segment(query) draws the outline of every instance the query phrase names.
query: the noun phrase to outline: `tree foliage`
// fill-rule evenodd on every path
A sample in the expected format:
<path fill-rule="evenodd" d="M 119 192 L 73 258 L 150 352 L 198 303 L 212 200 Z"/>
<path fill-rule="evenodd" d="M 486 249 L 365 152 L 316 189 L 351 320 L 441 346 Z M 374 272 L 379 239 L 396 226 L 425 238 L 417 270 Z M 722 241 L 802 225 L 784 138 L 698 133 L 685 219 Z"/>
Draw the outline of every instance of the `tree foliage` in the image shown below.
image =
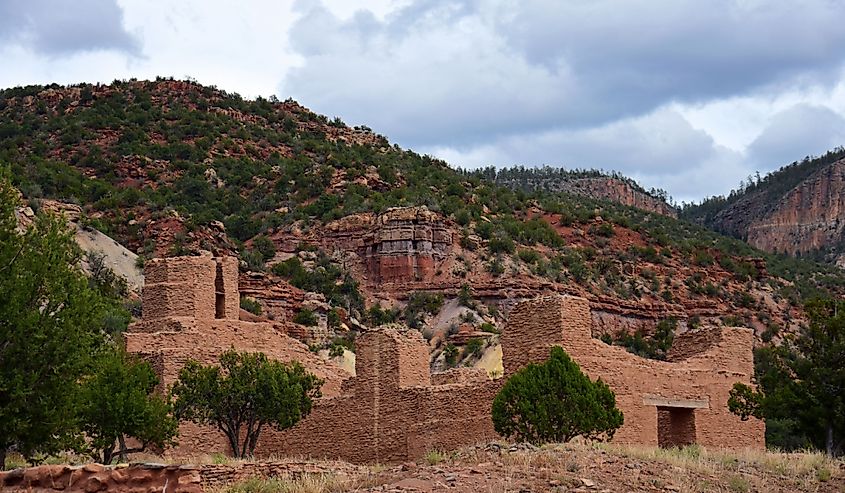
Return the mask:
<path fill-rule="evenodd" d="M 754 417 L 766 419 L 767 425 L 767 439 L 770 445 L 799 447 L 808 443 L 833 455 L 842 455 L 845 442 L 845 301 L 826 299 L 809 302 L 805 308 L 810 323 L 795 337 L 788 337 L 781 346 L 759 350 L 755 354 L 755 379 L 758 389 L 739 383 L 735 384 L 728 401 L 729 409 L 744 420 Z M 771 436 L 770 425 L 779 435 Z M 771 438 L 778 438 L 773 444 Z"/>
<path fill-rule="evenodd" d="M 253 455 L 262 428 L 273 425 L 280 430 L 291 427 L 311 411 L 312 400 L 320 396 L 321 380 L 309 373 L 297 361 L 288 364 L 268 359 L 263 353 L 239 353 L 231 349 L 220 355 L 220 365 L 203 365 L 195 361 L 189 361 L 180 371 L 178 380 L 171 390 L 174 401 L 175 414 L 178 419 L 206 425 L 212 425 L 225 434 L 235 457 L 247 457 Z"/>
<path fill-rule="evenodd" d="M 99 359 L 97 371 L 83 383 L 81 394 L 81 410 L 82 428 L 87 438 L 87 448 L 93 459 L 110 465 L 117 449 L 120 462 L 125 462 L 127 454 L 146 450 L 149 445 L 161 448 L 171 444 L 177 432 L 177 422 L 170 414 L 170 404 L 161 396 L 153 393 L 158 383 L 158 378 L 148 363 L 126 354 L 120 347 L 105 351 Z M 135 438 L 140 444 L 135 447 L 127 448 L 125 437 Z"/>
<path fill-rule="evenodd" d="M 22 230 L 18 228 L 15 209 L 19 204 L 17 192 L 4 177 L 0 175 L 0 468 L 4 461 L 6 451 L 13 447 L 26 457 L 59 451 L 78 443 L 76 403 L 78 382 L 92 367 L 93 357 L 103 338 L 100 329 L 109 303 L 91 286 L 78 267 L 81 254 L 62 218 L 39 212 L 32 224 Z"/>
<path fill-rule="evenodd" d="M 567 442 L 578 435 L 590 439 L 609 440 L 623 423 L 623 413 L 616 408 L 615 395 L 601 379 L 592 382 L 562 348 L 556 346 L 551 349 L 550 359 L 541 364 L 530 364 L 513 375 L 505 384 L 493 401 L 492 414 L 495 431 L 503 436 L 538 445 L 550 442 Z"/>

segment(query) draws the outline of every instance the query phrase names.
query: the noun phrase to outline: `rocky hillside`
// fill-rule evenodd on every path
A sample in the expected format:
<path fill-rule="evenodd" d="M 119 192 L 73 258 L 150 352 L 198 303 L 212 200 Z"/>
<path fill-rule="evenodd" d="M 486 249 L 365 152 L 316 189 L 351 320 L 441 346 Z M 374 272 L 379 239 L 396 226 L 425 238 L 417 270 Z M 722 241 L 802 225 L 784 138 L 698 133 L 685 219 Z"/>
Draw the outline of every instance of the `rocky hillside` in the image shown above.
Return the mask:
<path fill-rule="evenodd" d="M 519 167 L 499 169 L 489 167 L 473 173 L 508 188 L 530 191 L 560 192 L 602 200 L 606 200 L 675 218 L 679 215 L 677 209 L 668 203 L 668 195 L 665 191 L 654 189 L 647 191 L 635 181 L 622 175 L 595 170 L 568 170 L 561 168 L 546 167 L 532 168 Z"/>
<path fill-rule="evenodd" d="M 279 329 L 338 356 L 354 346 L 354 335 L 369 326 L 398 321 L 420 329 L 431 342 L 433 366 L 487 365 L 509 308 L 518 300 L 550 292 L 567 292 L 587 297 L 592 303 L 596 335 L 651 357 L 664 357 L 673 332 L 704 324 L 742 324 L 754 328 L 762 341 L 775 340 L 802 322 L 801 300 L 821 292 L 842 291 L 845 278 L 838 270 L 756 250 L 741 242 L 665 215 L 650 213 L 641 190 L 582 194 L 570 188 L 543 186 L 503 187 L 482 173 L 457 172 L 444 162 L 400 148 L 364 126 L 355 128 L 314 113 L 294 101 L 249 100 L 187 81 L 117 81 L 111 85 L 35 86 L 0 91 L 0 158 L 34 210 L 46 199 L 79 205 L 79 225 L 104 232 L 140 256 L 137 264 L 150 257 L 191 254 L 204 250 L 241 257 L 243 307 L 276 323 Z M 615 181 L 634 186 L 618 177 L 582 176 L 575 183 Z M 633 208 L 596 197 L 624 199 Z"/>
<path fill-rule="evenodd" d="M 817 158 L 794 163 L 757 180 L 752 180 L 739 191 L 734 191 L 727 197 L 714 197 L 698 205 L 685 208 L 683 212 L 684 217 L 714 229 L 744 240 L 758 249 L 800 256 L 807 256 L 845 266 L 845 243 L 843 239 L 845 228 L 845 150 L 839 149 Z"/>

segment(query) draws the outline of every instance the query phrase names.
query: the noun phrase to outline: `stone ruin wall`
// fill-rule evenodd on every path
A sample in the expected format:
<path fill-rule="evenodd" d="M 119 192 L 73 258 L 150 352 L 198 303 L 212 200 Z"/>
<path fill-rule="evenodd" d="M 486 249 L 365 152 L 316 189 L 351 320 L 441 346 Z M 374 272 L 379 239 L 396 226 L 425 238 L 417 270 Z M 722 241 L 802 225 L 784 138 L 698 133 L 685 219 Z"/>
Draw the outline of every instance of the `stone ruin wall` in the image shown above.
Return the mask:
<path fill-rule="evenodd" d="M 694 409 L 695 442 L 704 446 L 732 448 L 764 448 L 763 422 L 759 420 L 742 421 L 726 409 L 729 392 L 735 382 L 750 383 L 753 372 L 752 350 L 753 334 L 749 329 L 717 328 L 705 333 L 717 336 L 717 340 L 711 341 L 703 352 L 691 354 L 674 362 L 650 360 L 638 357 L 617 346 L 610 346 L 592 337 L 590 331 L 591 318 L 588 301 L 581 298 L 551 296 L 521 303 L 511 312 L 507 328 L 502 335 L 505 376 L 509 375 L 526 364 L 546 359 L 552 345 L 561 345 L 591 378 L 602 378 L 616 394 L 617 406 L 623 411 L 625 421 L 614 437 L 615 442 L 658 445 L 658 410 L 665 407 L 676 415 L 686 413 L 685 409 Z M 692 336 L 688 342 L 697 342 Z M 686 338 L 680 337 L 682 346 Z"/>
<path fill-rule="evenodd" d="M 229 299 L 237 300 L 236 271 L 217 267 L 229 261 L 204 257 L 148 261 L 148 294 L 144 293 L 144 320 L 132 325 L 125 336 L 128 351 L 143 354 L 160 373 L 164 386 L 170 386 L 189 357 L 206 364 L 214 363 L 221 352 L 233 346 L 240 351 L 264 351 L 269 357 L 284 361 L 297 360 L 325 381 L 322 398 L 316 402 L 311 413 L 290 430 L 263 430 L 257 449 L 258 456 L 284 455 L 342 459 L 354 462 L 396 462 L 420 457 L 432 449 L 448 450 L 496 438 L 490 415 L 491 402 L 504 380 L 493 380 L 464 369 L 433 376 L 429 373 L 428 348 L 419 331 L 382 328 L 365 333 L 357 339 L 356 378 L 311 354 L 303 344 L 273 330 L 271 324 L 239 321 L 226 306 Z M 519 303 L 514 307 L 501 338 L 506 377 L 530 362 L 545 361 L 552 345 L 561 345 L 591 378 L 601 377 L 616 392 L 617 404 L 625 414 L 625 424 L 616 433 L 614 441 L 655 445 L 686 440 L 708 446 L 738 448 L 763 448 L 763 422 L 756 420 L 743 422 L 727 411 L 728 392 L 735 381 L 750 383 L 753 367 L 751 354 L 752 334 L 748 329 L 720 328 L 679 335 L 672 362 L 647 360 L 593 338 L 589 301 L 582 298 L 556 295 Z M 182 424 L 176 454 L 227 451 L 224 435 L 211 428 Z M 195 292 L 222 285 L 215 273 L 223 272 L 224 298 Z M 148 303 L 164 303 L 168 306 L 148 307 Z"/>
<path fill-rule="evenodd" d="M 431 385 L 428 361 L 428 346 L 418 331 L 401 332 L 391 328 L 384 328 L 363 334 L 357 341 L 356 376 L 345 383 L 343 396 L 321 400 L 303 421 L 289 430 L 263 432 L 256 452 L 262 455 L 283 452 L 295 456 L 340 458 L 354 462 L 398 462 L 419 457 L 433 449 L 451 449 L 496 437 L 489 414 L 489 406 L 498 388 L 498 382 L 487 380 L 479 384 L 459 384 Z"/>
<path fill-rule="evenodd" d="M 227 485 L 257 477 L 286 477 L 297 478 L 307 474 L 353 475 L 361 472 L 360 467 L 344 463 L 317 463 L 306 461 L 287 460 L 285 461 L 255 462 L 229 465 L 220 464 L 186 465 L 173 465 L 146 463 L 110 466 L 91 464 L 82 466 L 46 465 L 4 472 L 0 471 L 0 491 L 11 493 L 48 493 L 56 491 L 67 493 L 88 493 L 98 491 L 111 491 L 125 493 L 198 493 L 220 491 Z"/>
<path fill-rule="evenodd" d="M 131 325 L 124 335 L 126 350 L 139 355 L 149 362 L 160 378 L 159 390 L 164 392 L 176 381 L 179 371 L 190 358 L 204 364 L 217 363 L 221 353 L 233 347 L 240 351 L 264 352 L 268 357 L 283 361 L 296 360 L 325 382 L 322 388 L 323 395 L 332 396 L 340 393 L 342 382 L 350 376 L 339 367 L 316 356 L 302 343 L 278 331 L 269 322 L 249 322 L 239 320 L 239 301 L 237 259 L 205 256 L 148 260 L 145 266 L 146 285 L 143 294 L 143 320 Z M 179 426 L 178 447 L 167 452 L 174 455 L 227 450 L 228 446 L 224 436 L 213 428 L 185 422 Z"/>

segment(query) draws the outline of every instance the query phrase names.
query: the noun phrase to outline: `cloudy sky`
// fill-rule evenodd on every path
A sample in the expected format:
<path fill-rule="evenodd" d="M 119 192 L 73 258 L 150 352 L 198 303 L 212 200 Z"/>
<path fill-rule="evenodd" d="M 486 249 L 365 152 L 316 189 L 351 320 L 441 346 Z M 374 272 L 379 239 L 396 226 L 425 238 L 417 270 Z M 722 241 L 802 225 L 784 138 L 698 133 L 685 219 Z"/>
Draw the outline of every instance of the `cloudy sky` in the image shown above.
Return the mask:
<path fill-rule="evenodd" d="M 355 124 L 365 124 L 404 147 L 442 157 L 455 166 L 547 165 L 618 170 L 648 186 L 667 189 L 678 201 L 725 193 L 755 171 L 763 173 L 795 160 L 845 144 L 845 2 L 837 0 L 649 0 L 375 0 L 282 0 L 0 0 L 0 87 L 39 83 L 108 82 L 116 78 L 190 77 L 247 96 L 292 97 L 316 111 Z"/>

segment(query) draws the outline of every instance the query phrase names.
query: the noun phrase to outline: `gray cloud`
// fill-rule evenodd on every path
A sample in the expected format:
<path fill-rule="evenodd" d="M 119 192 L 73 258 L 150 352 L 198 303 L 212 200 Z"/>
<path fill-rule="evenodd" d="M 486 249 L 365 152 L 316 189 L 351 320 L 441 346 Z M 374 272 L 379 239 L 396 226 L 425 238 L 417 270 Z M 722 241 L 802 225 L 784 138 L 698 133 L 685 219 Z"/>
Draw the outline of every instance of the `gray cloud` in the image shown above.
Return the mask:
<path fill-rule="evenodd" d="M 773 116 L 768 125 L 762 132 L 749 146 L 747 150 L 749 162 L 757 169 L 766 170 L 776 168 L 811 155 L 819 155 L 835 147 L 845 145 L 845 118 L 826 107 L 803 104 L 798 104 Z"/>
<path fill-rule="evenodd" d="M 17 44 L 29 48 L 38 53 L 53 57 L 94 50 L 113 50 L 122 51 L 134 55 L 140 55 L 140 41 L 123 28 L 123 11 L 114 0 L 75 0 L 71 2 L 44 0 L 4 0 L 0 5 L 0 42 Z"/>
<path fill-rule="evenodd" d="M 705 194 L 716 194 L 732 187 L 750 173 L 740 154 L 717 144 L 706 132 L 694 128 L 680 114 L 673 110 L 662 108 L 645 116 L 626 119 L 590 129 L 558 129 L 532 134 L 510 136 L 492 143 L 462 148 L 434 147 L 425 151 L 445 158 L 456 166 L 475 167 L 488 165 L 507 166 L 522 164 L 527 166 L 546 165 L 574 168 L 594 168 L 620 171 L 640 181 L 644 186 L 667 189 L 679 200 L 691 201 Z"/>
<path fill-rule="evenodd" d="M 585 128 L 648 112 L 671 101 L 705 101 L 789 83 L 802 77 L 832 81 L 845 58 L 845 33 L 837 21 L 845 16 L 845 3 L 821 0 L 801 3 L 723 0 L 717 2 L 576 0 L 564 2 L 529 0 L 522 2 L 471 0 L 443 2 L 416 0 L 381 21 L 364 12 L 343 21 L 317 3 L 299 3 L 302 16 L 290 34 L 292 48 L 305 57 L 304 65 L 289 72 L 281 91 L 306 101 L 318 110 L 336 114 L 355 123 L 365 123 L 409 146 L 467 145 L 507 135 L 558 128 Z"/>

